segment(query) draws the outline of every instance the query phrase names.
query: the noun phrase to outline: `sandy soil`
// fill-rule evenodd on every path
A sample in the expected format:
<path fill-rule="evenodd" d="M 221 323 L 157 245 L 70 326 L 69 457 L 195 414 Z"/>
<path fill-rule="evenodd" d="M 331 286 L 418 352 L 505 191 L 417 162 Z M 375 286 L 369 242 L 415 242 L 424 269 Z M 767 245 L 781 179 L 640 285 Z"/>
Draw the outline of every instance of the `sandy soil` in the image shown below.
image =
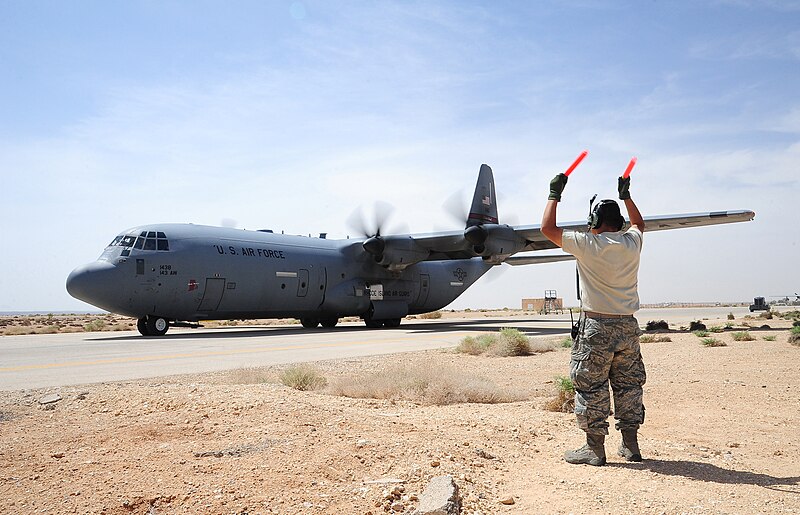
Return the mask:
<path fill-rule="evenodd" d="M 432 476 L 451 474 L 461 490 L 464 513 L 742 513 L 800 513 L 800 450 L 797 440 L 800 417 L 800 376 L 796 368 L 800 347 L 788 344 L 790 321 L 737 320 L 733 323 L 769 324 L 770 328 L 749 330 L 755 341 L 734 341 L 732 329 L 712 335 L 727 346 L 706 348 L 691 332 L 670 332 L 671 342 L 642 343 L 648 375 L 645 396 L 648 416 L 640 435 L 644 463 L 626 463 L 614 453 L 621 437 L 613 428 L 606 445 L 610 460 L 606 467 L 572 466 L 562 461 L 562 453 L 583 443 L 572 414 L 549 412 L 542 408 L 555 393 L 554 377 L 567 374 L 568 348 L 526 357 L 474 357 L 445 350 L 319 363 L 315 366 L 329 381 L 397 366 L 442 368 L 443 373 L 487 377 L 500 389 L 518 392 L 527 400 L 512 403 L 430 406 L 404 401 L 343 398 L 323 392 L 299 392 L 277 383 L 279 367 L 55 389 L 1 393 L 0 402 L 0 513 L 205 513 L 358 514 L 413 511 L 418 496 Z M 43 405 L 42 398 L 56 392 L 62 400 Z M 704 321 L 708 325 L 725 325 L 726 321 Z"/>

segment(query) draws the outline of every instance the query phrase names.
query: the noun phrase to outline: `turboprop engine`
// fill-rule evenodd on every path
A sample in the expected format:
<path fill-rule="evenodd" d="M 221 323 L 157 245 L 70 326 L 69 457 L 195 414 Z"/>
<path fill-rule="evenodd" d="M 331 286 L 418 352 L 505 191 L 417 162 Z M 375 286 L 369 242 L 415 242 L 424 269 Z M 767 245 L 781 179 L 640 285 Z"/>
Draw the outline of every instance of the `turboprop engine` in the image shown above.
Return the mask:
<path fill-rule="evenodd" d="M 429 251 L 415 243 L 413 239 L 409 236 L 399 236 L 395 237 L 391 236 L 384 237 L 377 235 L 364 241 L 362 245 L 365 251 L 372 255 L 376 263 L 391 270 L 402 270 L 407 267 L 414 264 L 425 260 L 429 255 Z"/>
<path fill-rule="evenodd" d="M 506 257 L 522 250 L 526 246 L 528 242 L 516 234 L 512 227 L 507 225 L 491 224 L 481 224 L 468 227 L 464 232 L 464 237 L 472 246 L 473 252 L 487 260 L 494 260 L 501 261 Z"/>

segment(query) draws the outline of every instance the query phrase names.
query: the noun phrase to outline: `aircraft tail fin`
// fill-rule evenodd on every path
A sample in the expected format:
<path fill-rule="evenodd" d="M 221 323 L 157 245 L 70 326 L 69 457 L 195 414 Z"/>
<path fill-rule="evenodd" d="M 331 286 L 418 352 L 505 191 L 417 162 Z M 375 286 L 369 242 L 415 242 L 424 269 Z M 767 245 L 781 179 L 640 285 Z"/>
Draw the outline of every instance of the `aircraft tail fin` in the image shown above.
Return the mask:
<path fill-rule="evenodd" d="M 498 224 L 498 216 L 495 193 L 495 188 L 492 170 L 488 165 L 482 164 L 480 169 L 476 186 L 466 225 L 467 228 L 478 225 L 485 224 Z"/>

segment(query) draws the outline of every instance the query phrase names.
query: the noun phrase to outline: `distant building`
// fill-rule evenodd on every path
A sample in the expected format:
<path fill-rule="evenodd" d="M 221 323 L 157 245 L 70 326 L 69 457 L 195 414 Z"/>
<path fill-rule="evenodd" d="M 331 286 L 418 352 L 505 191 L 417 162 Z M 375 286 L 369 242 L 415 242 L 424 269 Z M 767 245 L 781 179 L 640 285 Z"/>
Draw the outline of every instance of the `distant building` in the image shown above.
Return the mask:
<path fill-rule="evenodd" d="M 528 298 L 526 299 L 522 299 L 522 311 L 534 311 L 539 313 L 543 313 L 557 311 L 563 311 L 563 298 Z"/>

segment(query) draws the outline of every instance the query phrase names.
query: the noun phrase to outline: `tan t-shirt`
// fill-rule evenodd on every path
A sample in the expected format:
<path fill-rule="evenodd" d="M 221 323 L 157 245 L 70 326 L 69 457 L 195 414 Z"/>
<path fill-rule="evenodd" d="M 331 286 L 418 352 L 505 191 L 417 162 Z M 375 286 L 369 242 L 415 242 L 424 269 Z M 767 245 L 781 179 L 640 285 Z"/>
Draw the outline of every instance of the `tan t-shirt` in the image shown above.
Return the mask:
<path fill-rule="evenodd" d="M 576 257 L 579 271 L 583 309 L 608 314 L 633 314 L 639 309 L 638 284 L 638 272 L 642 242 L 642 233 L 638 228 L 632 227 L 624 232 L 606 232 L 596 235 L 591 233 L 565 230 L 562 236 L 562 250 Z"/>

